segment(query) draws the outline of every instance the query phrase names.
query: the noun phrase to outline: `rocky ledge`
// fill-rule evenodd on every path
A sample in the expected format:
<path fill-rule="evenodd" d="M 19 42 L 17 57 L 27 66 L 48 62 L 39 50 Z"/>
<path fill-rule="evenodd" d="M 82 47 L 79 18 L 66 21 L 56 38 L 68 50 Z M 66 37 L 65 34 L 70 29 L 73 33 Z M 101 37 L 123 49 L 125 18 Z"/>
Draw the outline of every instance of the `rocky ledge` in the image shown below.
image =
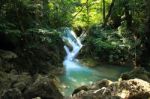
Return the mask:
<path fill-rule="evenodd" d="M 24 73 L 17 75 L 19 74 L 15 74 L 15 71 L 10 72 L 12 73 L 8 73 L 0 72 L 0 99 L 33 99 L 31 98 L 40 99 L 63 99 L 63 97 L 59 90 L 57 86 L 57 78 L 55 76 L 51 75 L 39 75 L 41 74 L 34 75 L 32 78 L 28 73 Z M 37 97 L 39 98 L 36 98 Z"/>
<path fill-rule="evenodd" d="M 50 65 L 47 64 L 50 69 L 51 69 L 50 73 L 45 74 L 39 73 L 38 72 L 33 75 L 32 73 L 27 70 L 27 69 L 23 71 L 23 67 L 25 69 L 24 67 L 31 67 L 33 66 L 28 64 L 24 65 L 26 61 L 23 61 L 24 57 L 22 60 L 21 59 L 16 53 L 10 51 L 0 50 L 0 99 L 63 99 L 63 97 L 58 88 L 58 81 L 59 81 L 55 75 L 63 72 L 63 69 L 61 68 L 54 68 L 54 66 Z M 44 63 L 47 61 L 45 59 L 45 61 L 40 58 L 38 59 L 37 57 L 37 60 L 41 60 L 41 63 L 43 62 Z M 37 64 L 41 67 L 44 67 L 45 65 L 46 64 L 39 64 L 39 63 Z M 29 69 L 29 70 L 33 71 L 35 70 L 37 65 L 34 65 L 35 68 Z M 17 64 L 18 61 L 15 61 L 19 59 L 20 60 L 20 62 L 22 65 Z M 33 60 L 32 62 L 33 57 L 30 61 L 30 63 L 34 62 Z M 38 68 L 41 69 L 43 68 Z M 43 70 L 45 70 L 44 68 Z M 36 63 L 38 62 L 35 62 Z"/>
<path fill-rule="evenodd" d="M 150 83 L 147 82 L 143 80 L 139 79 L 136 78 L 136 79 L 125 80 L 113 82 L 109 80 L 103 80 L 96 82 L 89 86 L 82 86 L 74 90 L 73 94 L 72 95 L 71 99 L 149 99 L 150 97 Z"/>

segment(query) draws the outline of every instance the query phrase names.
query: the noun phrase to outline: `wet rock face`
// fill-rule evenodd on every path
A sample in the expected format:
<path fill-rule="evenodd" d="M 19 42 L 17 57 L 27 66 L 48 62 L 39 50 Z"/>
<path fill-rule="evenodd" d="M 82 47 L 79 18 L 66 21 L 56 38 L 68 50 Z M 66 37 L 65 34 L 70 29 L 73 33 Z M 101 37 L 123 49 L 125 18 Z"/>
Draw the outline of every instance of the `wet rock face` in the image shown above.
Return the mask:
<path fill-rule="evenodd" d="M 93 84 L 95 85 L 90 85 L 88 90 L 87 91 L 83 90 L 80 91 L 72 96 L 71 99 L 146 99 L 150 98 L 150 84 L 147 82 L 140 79 L 132 79 L 128 80 L 125 80 L 121 81 L 113 82 L 107 81 L 110 83 L 106 83 L 109 85 L 105 86 L 105 83 L 103 87 L 98 87 L 100 83 L 103 84 L 101 83 L 107 82 L 106 80 L 104 81 L 98 81 L 100 82 Z M 93 87 L 93 86 L 97 86 L 97 87 Z"/>

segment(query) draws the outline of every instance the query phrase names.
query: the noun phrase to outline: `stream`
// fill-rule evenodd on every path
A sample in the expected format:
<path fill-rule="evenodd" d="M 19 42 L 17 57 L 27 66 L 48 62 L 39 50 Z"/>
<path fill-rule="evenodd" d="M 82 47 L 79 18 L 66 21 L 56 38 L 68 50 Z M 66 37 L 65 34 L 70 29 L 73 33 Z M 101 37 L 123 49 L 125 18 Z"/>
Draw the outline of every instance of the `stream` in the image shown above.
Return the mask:
<path fill-rule="evenodd" d="M 80 37 L 77 37 L 73 31 L 69 28 L 65 28 L 63 34 L 62 38 L 64 42 L 65 43 L 64 48 L 66 52 L 66 56 L 63 62 L 63 63 L 65 70 L 65 74 L 60 76 L 59 77 L 60 81 L 62 85 L 61 91 L 64 96 L 69 96 L 72 94 L 73 90 L 83 85 L 91 84 L 91 83 L 99 80 L 106 79 L 113 80 L 113 81 L 118 79 L 121 73 L 126 72 L 131 70 L 133 68 L 131 68 L 127 66 L 116 66 L 106 65 L 92 67 L 92 68 L 82 65 L 78 59 L 76 59 L 76 57 L 78 54 L 83 45 L 82 46 L 81 40 L 85 36 L 82 33 Z"/>
<path fill-rule="evenodd" d="M 91 84 L 93 82 L 104 79 L 108 79 L 113 81 L 118 80 L 119 76 L 120 78 L 121 73 L 122 73 L 132 70 L 132 68 L 128 66 L 122 66 L 108 65 L 96 66 L 91 68 L 89 67 L 84 66 L 78 62 L 72 62 L 73 65 L 70 65 L 73 67 L 68 69 L 70 70 L 70 71 L 63 75 L 59 76 L 59 78 L 61 82 L 63 87 L 61 91 L 64 96 L 70 96 L 72 94 L 73 90 L 83 85 Z"/>

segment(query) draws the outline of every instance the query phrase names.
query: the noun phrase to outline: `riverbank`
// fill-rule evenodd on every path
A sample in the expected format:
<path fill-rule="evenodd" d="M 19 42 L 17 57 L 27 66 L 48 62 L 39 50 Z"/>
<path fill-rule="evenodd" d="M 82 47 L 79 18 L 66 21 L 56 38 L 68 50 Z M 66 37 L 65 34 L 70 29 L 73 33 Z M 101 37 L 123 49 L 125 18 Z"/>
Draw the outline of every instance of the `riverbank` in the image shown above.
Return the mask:
<path fill-rule="evenodd" d="M 63 86 L 62 80 L 64 80 L 64 78 L 61 79 L 56 76 L 57 75 L 63 76 L 65 73 L 62 67 L 54 67 L 51 65 L 49 65 L 51 68 L 48 73 L 43 73 L 45 74 L 40 73 L 32 74 L 31 76 L 30 72 L 20 72 L 16 71 L 18 70 L 15 65 L 16 65 L 14 60 L 19 57 L 16 53 L 9 51 L 3 51 L 1 49 L 0 58 L 0 86 L 2 86 L 0 89 L 0 93 L 1 99 L 10 99 L 15 97 L 15 99 L 27 99 L 39 97 L 42 99 L 63 99 L 65 96 L 65 92 L 62 88 L 64 87 L 64 89 L 67 88 L 68 85 Z M 112 66 L 98 66 L 102 68 L 98 69 L 97 67 L 92 67 L 94 69 L 95 68 L 94 72 L 95 74 L 98 74 L 104 73 L 103 75 L 104 77 L 102 78 L 94 76 L 91 76 L 91 78 L 84 81 L 88 82 L 90 83 L 82 83 L 87 74 L 81 70 L 81 74 L 84 74 L 83 79 L 82 77 L 80 74 L 80 73 L 76 74 L 75 73 L 76 78 L 79 78 L 81 82 L 77 81 L 78 86 L 72 87 L 72 91 L 70 91 L 70 94 L 72 94 L 74 89 L 75 91 L 78 87 L 80 88 L 80 86 L 89 84 L 93 84 L 100 80 L 100 83 L 102 79 L 106 79 L 106 78 L 111 80 L 114 79 L 113 81 L 117 81 L 119 77 L 121 74 L 121 79 L 120 81 L 120 78 L 118 82 L 123 81 L 127 81 L 131 79 L 138 78 L 142 79 L 148 82 L 149 82 L 150 76 L 149 72 L 147 72 L 142 68 L 138 68 L 133 70 L 133 71 L 122 74 L 122 76 L 121 73 L 124 72 L 119 70 L 125 70 L 123 69 L 116 69 L 119 67 Z M 96 77 L 95 81 L 92 81 L 93 78 Z M 91 74 L 91 71 L 88 75 L 89 78 Z M 115 72 L 118 71 L 117 75 L 116 76 Z M 66 81 L 69 83 L 71 83 L 71 81 Z M 80 90 L 78 91 L 80 94 Z M 95 70 L 97 70 L 97 73 L 96 72 Z M 88 67 L 88 68 L 92 68 L 90 67 Z M 140 83 L 144 81 L 139 82 Z M 73 96 L 71 99 L 73 98 L 74 99 Z M 113 78 L 116 77 L 115 79 Z M 101 98 L 104 99 L 106 98 Z M 112 75 L 112 79 L 111 77 Z"/>
<path fill-rule="evenodd" d="M 104 80 L 100 80 L 88 85 L 81 86 L 75 89 L 70 98 L 71 99 L 83 99 L 87 98 L 94 99 L 149 99 L 150 97 L 150 72 L 148 72 L 143 68 L 137 68 L 129 72 L 123 73 L 119 79 L 118 77 L 118 81 L 116 80 L 117 81 Z"/>
<path fill-rule="evenodd" d="M 33 55 L 27 56 L 29 55 L 24 53 L 28 53 L 28 52 L 29 51 L 21 53 L 26 56 L 20 56 L 12 51 L 0 50 L 0 87 L 1 85 L 0 92 L 0 99 L 31 99 L 36 97 L 40 97 L 43 99 L 63 99 L 63 97 L 59 90 L 58 85 L 59 80 L 56 75 L 63 74 L 64 70 L 60 66 L 56 67 L 48 63 L 49 60 L 47 59 L 46 58 L 45 54 L 42 54 L 40 54 L 44 52 L 41 52 L 36 55 L 41 55 L 39 59 L 39 57 L 33 57 Z M 28 57 L 29 61 L 24 58 L 24 57 Z M 43 58 L 42 59 L 42 55 L 45 57 Z M 32 67 L 32 66 L 34 66 L 33 70 Z M 34 53 L 29 53 L 31 54 L 33 54 Z M 19 64 L 18 62 L 19 59 Z M 39 62 L 34 62 L 37 61 Z M 41 66 L 43 67 L 38 67 Z"/>
<path fill-rule="evenodd" d="M 147 82 L 143 80 L 139 79 L 129 79 L 131 80 L 127 80 L 117 81 L 113 82 L 109 80 L 103 80 L 93 83 L 92 85 L 82 86 L 74 90 L 73 96 L 69 99 L 84 99 L 88 98 L 91 99 L 149 99 L 150 97 L 150 84 Z"/>

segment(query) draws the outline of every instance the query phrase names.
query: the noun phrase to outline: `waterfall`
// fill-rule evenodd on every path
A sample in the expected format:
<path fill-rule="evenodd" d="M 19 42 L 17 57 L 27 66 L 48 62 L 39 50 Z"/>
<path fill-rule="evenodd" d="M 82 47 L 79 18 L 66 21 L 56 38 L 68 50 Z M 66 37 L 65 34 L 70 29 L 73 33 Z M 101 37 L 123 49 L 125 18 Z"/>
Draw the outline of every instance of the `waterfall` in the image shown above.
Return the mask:
<path fill-rule="evenodd" d="M 114 78 L 117 79 L 116 77 L 120 75 L 120 70 L 124 69 L 123 68 L 121 69 L 117 66 L 118 67 L 110 66 L 99 66 L 94 69 L 95 68 L 90 68 L 81 64 L 80 61 L 77 60 L 76 57 L 83 46 L 81 42 L 84 38 L 86 36 L 85 34 L 81 34 L 80 37 L 77 37 L 74 32 L 70 29 L 69 28 L 65 28 L 63 31 L 63 34 L 61 31 L 61 36 L 63 40 L 65 45 L 64 46 L 64 50 L 66 51 L 66 55 L 64 60 L 63 63 L 65 71 L 65 74 L 60 76 L 60 81 L 63 82 L 64 86 L 65 86 L 62 92 L 63 95 L 66 96 L 71 95 L 74 89 L 86 84 L 90 84 L 94 81 L 100 80 L 106 78 L 108 78 L 114 80 Z M 115 67 L 115 72 L 114 70 Z"/>
<path fill-rule="evenodd" d="M 78 54 L 80 50 L 83 46 L 80 39 L 84 39 L 82 38 L 86 35 L 81 34 L 80 38 L 79 36 L 78 38 L 75 33 L 69 28 L 65 28 L 64 31 L 62 38 L 65 43 L 64 48 L 66 52 L 66 56 L 64 62 L 63 60 L 63 64 L 65 68 L 66 74 L 68 77 L 73 77 L 70 75 L 73 75 L 80 71 L 80 72 L 83 71 L 87 71 L 89 70 L 85 67 L 81 66 L 82 65 L 78 62 L 77 61 L 76 57 Z"/>
<path fill-rule="evenodd" d="M 62 38 L 64 42 L 67 42 L 68 46 L 66 44 L 64 47 L 65 50 L 67 55 L 66 58 L 66 60 L 74 60 L 77 55 L 82 47 L 83 45 L 81 43 L 80 38 L 76 36 L 76 35 L 71 29 L 67 28 L 64 30 L 64 36 Z M 71 47 L 70 49 L 68 48 Z"/>

